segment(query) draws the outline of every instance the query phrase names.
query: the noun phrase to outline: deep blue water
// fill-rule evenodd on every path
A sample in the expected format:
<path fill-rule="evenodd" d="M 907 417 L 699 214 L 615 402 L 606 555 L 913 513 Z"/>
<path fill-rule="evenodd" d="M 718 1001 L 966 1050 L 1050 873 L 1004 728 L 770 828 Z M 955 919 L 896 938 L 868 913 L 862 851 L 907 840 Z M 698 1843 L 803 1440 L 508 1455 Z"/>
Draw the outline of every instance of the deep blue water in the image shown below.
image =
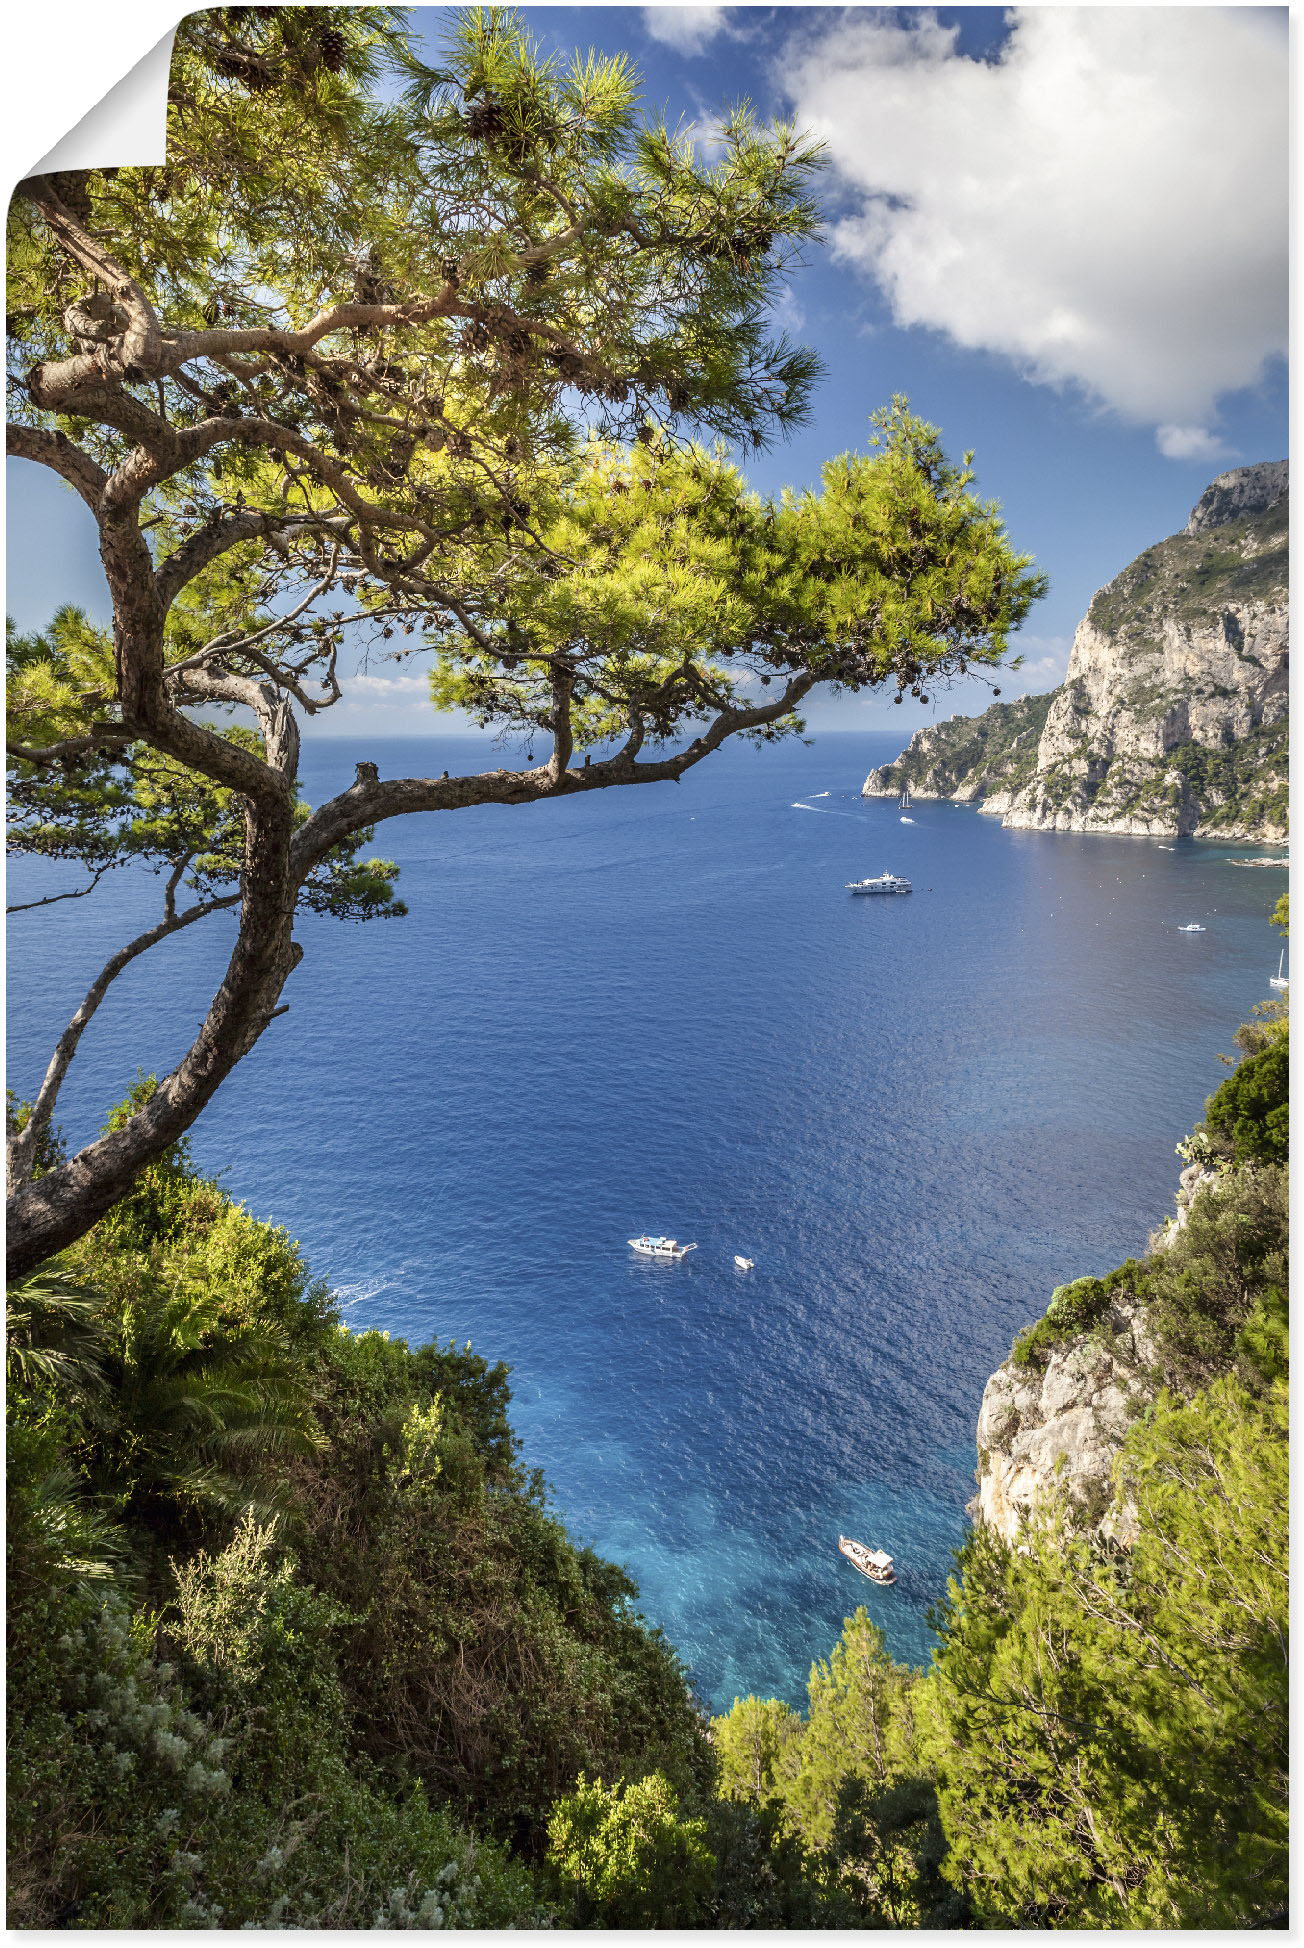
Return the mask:
<path fill-rule="evenodd" d="M 383 829 L 375 849 L 400 858 L 410 918 L 361 928 L 306 918 L 290 1004 L 195 1128 L 194 1153 L 256 1211 L 288 1226 L 360 1325 L 464 1341 L 512 1365 L 516 1426 L 573 1531 L 633 1570 L 647 1614 L 666 1628 L 716 1707 L 749 1690 L 801 1701 L 809 1664 L 863 1601 L 900 1657 L 922 1661 L 972 1488 L 975 1419 L 985 1378 L 1057 1284 L 1141 1250 L 1176 1188 L 1174 1147 L 1223 1073 L 1217 1061 L 1276 965 L 1266 916 L 1285 874 L 1231 868 L 1234 848 L 1010 832 L 968 808 L 920 803 L 905 827 L 895 803 L 858 798 L 866 768 L 895 754 L 888 739 L 846 735 L 760 752 L 726 750 L 682 782 L 540 806 L 430 815 Z M 230 939 L 221 920 L 169 944 L 123 978 L 97 1021 L 62 1109 L 68 1136 L 82 1141 L 141 1068 L 163 1072 L 192 1034 Z M 53 1037 L 112 944 L 153 916 L 160 882 L 143 874 L 94 899 L 18 917 L 11 936 L 10 1082 L 29 1095 Z M 495 762 L 478 741 L 368 743 L 386 776 Z M 901 1580 L 886 1592 L 865 1583 L 835 1552 L 840 1529 L 893 1552 Z M 351 779 L 358 742 L 310 744 L 303 769 L 310 798 Z M 699 1242 L 676 1266 L 636 1260 L 624 1241 L 644 1228 Z M 889 868 L 914 880 L 911 899 L 853 899 L 843 881 Z M 19 861 L 10 898 L 33 883 Z"/>

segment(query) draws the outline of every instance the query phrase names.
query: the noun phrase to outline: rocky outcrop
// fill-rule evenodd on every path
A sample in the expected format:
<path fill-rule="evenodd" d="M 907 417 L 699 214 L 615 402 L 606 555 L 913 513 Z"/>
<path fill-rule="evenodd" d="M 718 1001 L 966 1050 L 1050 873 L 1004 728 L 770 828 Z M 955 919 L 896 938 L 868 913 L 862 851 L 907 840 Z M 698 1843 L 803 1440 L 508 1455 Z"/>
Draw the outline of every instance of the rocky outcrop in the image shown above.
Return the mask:
<path fill-rule="evenodd" d="M 1113 1506 L 1112 1465 L 1132 1420 L 1152 1395 L 1148 1375 L 1155 1359 L 1139 1301 L 1120 1295 L 1091 1331 L 1067 1338 L 1043 1363 L 1007 1361 L 987 1380 L 978 1421 L 978 1494 L 968 1510 L 974 1519 L 992 1527 L 1013 1544 L 1032 1509 L 1055 1487 L 1063 1488 L 1081 1521 L 1127 1542 L 1132 1534 L 1129 1510 Z"/>
<path fill-rule="evenodd" d="M 1065 1492 L 1077 1522 L 1127 1546 L 1136 1531 L 1132 1506 L 1115 1495 L 1114 1461 L 1135 1418 L 1155 1396 L 1161 1357 L 1147 1321 L 1146 1303 L 1133 1289 L 1137 1267 L 1130 1263 L 1106 1280 L 1083 1278 L 1053 1292 L 1044 1320 L 1020 1337 L 1009 1359 L 987 1380 L 978 1417 L 978 1493 L 968 1506 L 968 1514 L 1014 1544 L 1034 1508 L 1056 1490 Z M 1174 1212 L 1149 1239 L 1150 1255 L 1167 1249 L 1186 1225 L 1195 1199 L 1224 1180 L 1221 1169 L 1196 1160 L 1181 1171 Z"/>
<path fill-rule="evenodd" d="M 1188 518 L 1185 529 L 1186 534 L 1197 534 L 1226 525 L 1244 516 L 1267 513 L 1288 494 L 1288 461 L 1282 460 L 1229 471 L 1217 477 L 1206 490 Z"/>
<path fill-rule="evenodd" d="M 919 732 L 896 763 L 870 772 L 864 795 L 896 794 L 908 780 L 915 795 L 974 799 L 1009 826 L 1272 843 L 1286 839 L 1288 658 L 1286 462 L 1274 462 L 1224 473 L 1205 491 L 1182 532 L 1148 549 L 1096 596 L 1076 633 L 1065 684 L 1049 696 L 996 705 L 977 719 L 956 718 Z"/>

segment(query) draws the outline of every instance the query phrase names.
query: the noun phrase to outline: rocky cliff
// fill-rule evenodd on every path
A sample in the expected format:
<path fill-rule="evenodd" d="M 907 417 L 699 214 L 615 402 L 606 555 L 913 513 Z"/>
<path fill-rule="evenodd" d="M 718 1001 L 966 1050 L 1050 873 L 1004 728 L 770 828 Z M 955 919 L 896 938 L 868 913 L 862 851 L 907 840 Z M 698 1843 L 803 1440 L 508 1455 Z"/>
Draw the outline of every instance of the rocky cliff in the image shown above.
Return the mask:
<path fill-rule="evenodd" d="M 1095 596 L 1076 632 L 1065 683 L 1054 693 L 995 705 L 978 719 L 957 717 L 919 731 L 898 761 L 869 773 L 865 796 L 896 794 L 907 780 L 916 796 L 971 799 L 1010 826 L 1279 843 L 1286 838 L 1288 732 L 1287 465 L 1276 461 L 1225 473 L 1207 488 L 1182 531 L 1146 550 Z"/>
<path fill-rule="evenodd" d="M 1126 1544 L 1134 1534 L 1134 1512 L 1114 1494 L 1113 1465 L 1130 1425 L 1153 1398 L 1161 1379 L 1161 1356 L 1147 1312 L 1144 1263 L 1130 1262 L 1104 1279 L 1084 1278 L 1055 1290 L 1043 1320 L 1019 1338 L 1009 1359 L 988 1378 L 978 1418 L 978 1492 L 967 1511 L 1013 1543 L 1033 1509 L 1054 1489 L 1064 1490 L 1080 1522 Z M 1174 1216 L 1151 1238 L 1150 1253 L 1163 1252 L 1186 1224 L 1193 1199 L 1219 1183 L 1218 1175 L 1197 1162 L 1182 1172 Z"/>
<path fill-rule="evenodd" d="M 1032 1510 L 1054 1487 L 1063 1488 L 1082 1522 L 1126 1541 L 1131 1540 L 1130 1514 L 1113 1506 L 1112 1466 L 1131 1422 L 1152 1396 L 1147 1377 L 1153 1358 L 1140 1303 L 1121 1295 L 1102 1317 L 1107 1333 L 1074 1335 L 1050 1353 L 1044 1365 L 1011 1358 L 991 1375 L 985 1388 L 978 1421 L 978 1492 L 968 1511 L 1013 1544 Z"/>

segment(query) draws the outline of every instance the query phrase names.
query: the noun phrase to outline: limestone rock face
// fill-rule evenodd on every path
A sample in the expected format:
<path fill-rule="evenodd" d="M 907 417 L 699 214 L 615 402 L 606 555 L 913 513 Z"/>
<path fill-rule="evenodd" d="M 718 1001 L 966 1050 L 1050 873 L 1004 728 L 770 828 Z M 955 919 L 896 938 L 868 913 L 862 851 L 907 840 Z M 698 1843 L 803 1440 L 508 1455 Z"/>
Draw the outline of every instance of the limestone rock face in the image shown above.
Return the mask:
<path fill-rule="evenodd" d="M 864 795 L 897 792 L 907 780 L 916 795 L 975 799 L 1011 827 L 1273 842 L 1285 841 L 1288 691 L 1287 462 L 1236 469 L 1211 483 L 1181 532 L 1147 550 L 1097 595 L 1077 630 L 1064 685 L 1050 696 L 997 705 L 977 719 L 956 718 L 919 732 L 897 763 L 870 772 Z"/>
<path fill-rule="evenodd" d="M 1073 1336 L 1052 1351 L 1043 1368 L 1006 1362 L 987 1380 L 978 1421 L 979 1488 L 968 1510 L 975 1520 L 991 1526 L 1008 1542 L 1014 1544 L 1029 1513 L 1054 1485 L 1061 1484 L 1083 1520 L 1126 1543 L 1132 1539 L 1135 1521 L 1127 1507 L 1112 1506 L 1113 1461 L 1136 1414 L 1152 1395 L 1147 1375 L 1155 1360 L 1139 1303 L 1122 1296 L 1102 1321 L 1108 1332 Z"/>
<path fill-rule="evenodd" d="M 1188 518 L 1185 533 L 1194 534 L 1227 524 L 1245 515 L 1268 512 L 1288 491 L 1288 461 L 1282 460 L 1232 470 L 1217 477 L 1206 490 Z"/>

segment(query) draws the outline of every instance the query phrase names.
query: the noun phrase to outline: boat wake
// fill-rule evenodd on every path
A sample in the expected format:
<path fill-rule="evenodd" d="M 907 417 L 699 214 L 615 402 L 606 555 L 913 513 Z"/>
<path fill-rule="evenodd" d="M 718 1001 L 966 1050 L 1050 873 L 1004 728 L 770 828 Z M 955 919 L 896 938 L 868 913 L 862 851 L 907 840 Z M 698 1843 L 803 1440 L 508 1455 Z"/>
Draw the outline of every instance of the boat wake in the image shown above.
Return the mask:
<path fill-rule="evenodd" d="M 820 815 L 856 818 L 856 813 L 841 811 L 829 807 L 811 804 L 804 801 L 793 801 L 790 808 L 804 810 Z"/>

